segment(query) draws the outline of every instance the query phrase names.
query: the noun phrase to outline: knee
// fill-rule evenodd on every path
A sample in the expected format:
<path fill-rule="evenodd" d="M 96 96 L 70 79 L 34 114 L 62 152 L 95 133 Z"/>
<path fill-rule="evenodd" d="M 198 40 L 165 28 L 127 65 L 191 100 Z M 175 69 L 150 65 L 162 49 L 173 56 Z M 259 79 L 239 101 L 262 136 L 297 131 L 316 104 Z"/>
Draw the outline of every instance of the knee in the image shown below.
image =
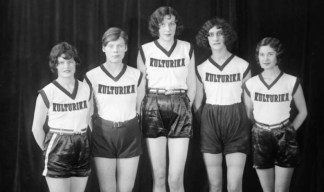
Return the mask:
<path fill-rule="evenodd" d="M 166 181 L 166 173 L 165 169 L 158 169 L 154 170 L 154 184 L 160 186 L 164 186 Z"/>
<path fill-rule="evenodd" d="M 234 183 L 236 184 L 230 184 L 230 182 L 227 186 L 227 188 L 228 192 L 242 192 L 242 186 L 240 184 Z"/>
<path fill-rule="evenodd" d="M 209 186 L 209 191 L 212 192 L 222 192 L 222 184 L 220 184 L 210 183 Z"/>
<path fill-rule="evenodd" d="M 168 181 L 170 189 L 175 190 L 175 191 L 179 190 L 183 188 L 183 178 L 180 176 L 175 176 L 171 174 L 170 176 L 169 174 Z"/>

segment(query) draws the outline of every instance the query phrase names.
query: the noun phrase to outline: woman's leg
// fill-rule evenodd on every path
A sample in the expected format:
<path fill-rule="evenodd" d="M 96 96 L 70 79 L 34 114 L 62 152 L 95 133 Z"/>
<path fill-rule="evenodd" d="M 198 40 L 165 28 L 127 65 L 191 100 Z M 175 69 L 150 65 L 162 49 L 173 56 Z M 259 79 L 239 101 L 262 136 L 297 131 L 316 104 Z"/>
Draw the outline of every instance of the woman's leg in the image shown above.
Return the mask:
<path fill-rule="evenodd" d="M 243 175 L 246 159 L 246 154 L 242 153 L 231 153 L 226 155 L 227 173 L 227 186 L 228 192 L 241 192 L 242 190 L 242 181 Z"/>
<path fill-rule="evenodd" d="M 189 141 L 189 138 L 178 138 L 172 139 L 168 139 L 169 161 L 169 174 L 168 179 L 170 190 L 170 192 L 184 192 L 183 177 L 184 179 L 184 170 L 187 157 Z"/>
<path fill-rule="evenodd" d="M 287 192 L 289 191 L 291 179 L 293 174 L 294 168 L 286 168 L 275 166 L 275 191 L 278 192 Z"/>
<path fill-rule="evenodd" d="M 71 178 L 70 192 L 84 192 L 85 188 L 87 183 L 88 177 L 71 177 L 70 180 Z"/>
<path fill-rule="evenodd" d="M 46 177 L 46 179 L 49 189 L 50 192 L 69 192 L 70 190 L 70 178 L 58 178 Z"/>
<path fill-rule="evenodd" d="M 167 141 L 166 137 L 160 137 L 156 138 L 148 138 L 146 139 L 148 151 L 152 167 L 153 173 L 153 192 L 166 192 L 166 185 L 165 187 L 166 181 L 166 147 Z"/>
<path fill-rule="evenodd" d="M 209 183 L 209 192 L 222 192 L 222 163 L 223 157 L 222 153 L 216 154 L 207 153 L 203 153 L 204 160 L 206 167 Z"/>
<path fill-rule="evenodd" d="M 136 177 L 139 159 L 139 156 L 135 156 L 137 157 L 127 158 L 118 158 L 117 161 L 117 186 L 118 192 L 131 192 L 134 186 L 135 179 Z"/>
<path fill-rule="evenodd" d="M 100 189 L 101 192 L 116 192 L 116 159 L 112 158 L 106 158 L 98 157 L 94 157 L 95 165 L 99 183 Z"/>
<path fill-rule="evenodd" d="M 275 177 L 274 168 L 270 168 L 268 169 L 256 169 L 257 174 L 262 188 L 263 190 L 263 192 L 274 192 Z"/>

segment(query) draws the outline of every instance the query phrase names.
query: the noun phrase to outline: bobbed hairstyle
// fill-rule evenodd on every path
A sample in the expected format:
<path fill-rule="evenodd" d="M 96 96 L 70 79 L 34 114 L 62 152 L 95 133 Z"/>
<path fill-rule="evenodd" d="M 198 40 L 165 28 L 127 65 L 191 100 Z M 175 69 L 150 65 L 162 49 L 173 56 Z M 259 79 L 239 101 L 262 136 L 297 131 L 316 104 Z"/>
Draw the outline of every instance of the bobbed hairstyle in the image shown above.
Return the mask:
<path fill-rule="evenodd" d="M 58 58 L 62 56 L 63 56 L 64 59 L 68 60 L 72 58 L 75 60 L 76 64 L 76 66 L 79 66 L 80 64 L 80 59 L 76 48 L 70 44 L 66 42 L 61 42 L 57 44 L 51 49 L 49 57 L 49 67 L 52 73 L 57 73 Z"/>
<path fill-rule="evenodd" d="M 184 26 L 182 20 L 182 19 L 178 13 L 175 9 L 169 6 L 162 6 L 154 11 L 150 17 L 149 19 L 148 28 L 152 37 L 159 37 L 159 31 L 161 22 L 162 23 L 165 16 L 169 16 L 173 15 L 175 18 L 176 25 L 176 29 L 175 36 L 179 36 L 182 32 L 184 28 Z"/>
<path fill-rule="evenodd" d="M 258 59 L 260 47 L 263 46 L 270 46 L 276 52 L 277 60 L 277 65 L 279 65 L 280 64 L 282 59 L 282 55 L 284 51 L 283 45 L 282 44 L 279 39 L 272 37 L 265 37 L 257 44 L 256 48 L 255 57 L 257 62 L 259 63 L 259 57 Z"/>
<path fill-rule="evenodd" d="M 196 36 L 196 44 L 201 47 L 210 47 L 208 40 L 209 32 L 209 30 L 215 26 L 219 29 L 219 28 L 222 29 L 223 34 L 225 41 L 225 45 L 228 49 L 232 48 L 233 43 L 235 42 L 237 38 L 237 34 L 236 33 L 230 24 L 225 20 L 221 18 L 217 17 L 215 17 L 205 22 L 198 32 Z"/>
<path fill-rule="evenodd" d="M 127 46 L 128 41 L 128 37 L 127 33 L 123 30 L 119 28 L 115 27 L 110 27 L 112 28 L 107 29 L 103 35 L 102 38 L 102 46 L 105 47 L 109 42 L 118 40 L 120 37 L 124 39 L 126 46 Z"/>

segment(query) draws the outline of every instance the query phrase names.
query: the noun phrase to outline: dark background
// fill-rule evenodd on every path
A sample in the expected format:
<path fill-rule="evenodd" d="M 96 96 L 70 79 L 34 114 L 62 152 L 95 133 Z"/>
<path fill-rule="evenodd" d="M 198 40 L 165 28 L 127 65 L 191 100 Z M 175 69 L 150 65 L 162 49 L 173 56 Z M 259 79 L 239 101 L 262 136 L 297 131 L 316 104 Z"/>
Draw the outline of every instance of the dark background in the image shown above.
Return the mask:
<path fill-rule="evenodd" d="M 323 141 L 323 77 L 322 70 L 324 52 L 323 43 L 323 15 L 324 8 L 322 0 L 263 0 L 164 0 L 93 0 L 89 1 L 77 0 L 0 0 L 0 7 L 1 28 L 0 33 L 1 46 L 0 57 L 1 61 L 0 76 L 1 128 L 0 145 L 1 149 L 0 182 L 0 191 L 27 192 L 39 192 L 48 190 L 45 180 L 41 175 L 43 166 L 41 151 L 34 140 L 31 130 L 35 102 L 37 95 L 37 91 L 54 79 L 48 67 L 48 56 L 51 48 L 58 42 L 66 41 L 76 46 L 81 58 L 81 67 L 77 76 L 81 81 L 85 72 L 104 62 L 104 55 L 101 50 L 101 37 L 105 30 L 112 26 L 122 27 L 129 33 L 129 48 L 125 61 L 132 66 L 136 66 L 136 56 L 139 45 L 152 40 L 147 30 L 147 21 L 150 14 L 158 7 L 164 5 L 171 5 L 177 10 L 184 20 L 185 30 L 180 39 L 194 43 L 194 38 L 201 25 L 208 19 L 216 15 L 224 18 L 230 22 L 238 33 L 238 41 L 232 52 L 251 63 L 253 76 L 259 71 L 254 58 L 255 46 L 260 39 L 266 36 L 274 36 L 280 39 L 286 48 L 282 68 L 286 72 L 301 78 L 309 114 L 304 124 L 298 131 L 298 138 L 301 147 L 300 164 L 296 169 L 292 180 L 291 191 L 295 192 L 324 192 L 324 171 L 323 164 L 324 160 Z M 195 135 L 190 144 L 185 173 L 185 189 L 189 192 L 207 191 L 208 187 L 205 169 L 199 149 L 199 128 L 194 121 Z M 151 191 L 152 183 L 149 161 L 145 150 L 140 163 L 134 191 L 139 192 Z M 243 191 L 260 192 L 261 188 L 249 156 L 247 160 L 243 184 Z M 94 170 L 88 181 L 87 192 L 95 192 L 99 190 Z M 195 47 L 196 63 L 199 64 L 209 56 L 210 52 Z"/>

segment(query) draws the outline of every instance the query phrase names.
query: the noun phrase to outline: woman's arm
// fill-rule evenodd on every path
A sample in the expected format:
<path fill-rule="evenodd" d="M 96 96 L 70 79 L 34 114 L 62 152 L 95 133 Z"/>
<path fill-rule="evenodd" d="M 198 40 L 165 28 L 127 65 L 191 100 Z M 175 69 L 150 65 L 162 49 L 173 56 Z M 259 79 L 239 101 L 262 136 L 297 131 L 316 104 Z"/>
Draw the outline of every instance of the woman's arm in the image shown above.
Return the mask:
<path fill-rule="evenodd" d="M 137 114 L 140 114 L 141 110 L 141 104 L 143 99 L 145 95 L 145 91 L 146 79 L 144 75 L 143 76 L 140 83 L 138 87 L 138 92 L 137 97 L 136 110 Z"/>
<path fill-rule="evenodd" d="M 188 97 L 190 100 L 190 106 L 192 106 L 194 102 L 196 91 L 196 78 L 195 61 L 195 57 L 193 52 L 189 65 L 188 73 L 187 82 L 186 81 L 188 88 L 187 93 Z"/>
<path fill-rule="evenodd" d="M 253 115 L 253 105 L 252 101 L 250 97 L 247 93 L 245 89 L 244 91 L 244 96 L 243 96 L 245 107 L 247 114 L 248 118 L 253 122 L 255 122 Z"/>
<path fill-rule="evenodd" d="M 44 150 L 44 143 L 45 133 L 43 129 L 43 126 L 46 120 L 48 109 L 45 104 L 40 94 L 39 94 L 36 101 L 34 116 L 32 128 L 32 131 L 35 139 L 37 143 L 42 150 Z"/>
<path fill-rule="evenodd" d="M 295 118 L 292 123 L 293 127 L 297 130 L 299 128 L 306 118 L 307 114 L 307 109 L 305 100 L 303 92 L 301 85 L 299 85 L 296 91 L 296 92 L 293 97 L 296 107 L 298 111 L 298 113 L 296 117 Z"/>

